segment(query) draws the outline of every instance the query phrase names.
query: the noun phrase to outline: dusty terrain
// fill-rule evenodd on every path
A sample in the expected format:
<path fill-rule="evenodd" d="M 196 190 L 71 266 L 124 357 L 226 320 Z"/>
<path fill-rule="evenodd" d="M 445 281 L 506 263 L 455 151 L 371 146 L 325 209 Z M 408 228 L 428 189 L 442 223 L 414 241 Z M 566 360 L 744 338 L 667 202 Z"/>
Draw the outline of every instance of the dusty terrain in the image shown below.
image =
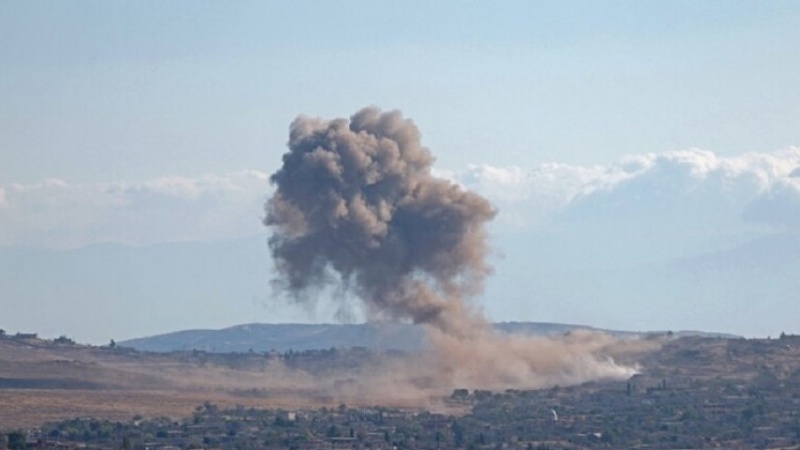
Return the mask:
<path fill-rule="evenodd" d="M 462 412 L 445 400 L 455 388 L 469 387 L 432 369 L 437 367 L 434 354 L 372 351 L 363 348 L 318 350 L 277 353 L 208 353 L 196 350 L 166 353 L 141 352 L 123 347 L 98 347 L 76 344 L 68 339 L 48 340 L 15 336 L 2 336 L 0 344 L 0 429 L 35 426 L 47 421 L 89 416 L 114 420 L 128 420 L 135 416 L 182 418 L 208 401 L 224 408 L 236 406 L 297 408 L 346 405 L 353 406 L 383 406 L 453 413 Z M 656 340 L 622 340 L 607 349 L 607 356 L 629 367 L 661 346 L 660 341 Z M 474 358 L 468 354 L 463 357 L 465 365 L 474 362 Z M 574 384 L 566 374 L 561 385 Z M 503 389 L 516 387 L 507 383 Z M 537 387 L 543 382 L 532 380 Z"/>
<path fill-rule="evenodd" d="M 38 339 L 23 339 L 5 336 L 0 341 L 0 429 L 37 426 L 46 421 L 85 417 L 128 420 L 137 415 L 145 417 L 185 417 L 206 401 L 222 407 L 246 406 L 269 408 L 334 407 L 344 403 L 351 406 L 380 404 L 384 406 L 445 411 L 453 408 L 443 405 L 437 394 L 444 398 L 451 392 L 426 389 L 426 379 L 398 381 L 391 375 L 419 363 L 399 351 L 376 354 L 363 349 L 310 351 L 286 354 L 178 352 L 166 353 L 139 352 L 128 348 L 97 347 Z"/>
<path fill-rule="evenodd" d="M 137 416 L 183 418 L 208 401 L 221 407 L 296 408 L 376 405 L 451 413 L 464 413 L 445 400 L 454 391 L 423 376 L 427 372 L 419 369 L 428 362 L 423 358 L 399 352 L 374 352 L 362 348 L 278 353 L 208 353 L 197 351 L 162 353 L 139 352 L 128 348 L 93 347 L 72 343 L 4 336 L 0 340 L 0 429 L 37 426 L 47 421 L 86 417 L 125 421 Z M 640 373 L 629 380 L 632 387 L 657 386 L 668 382 L 671 387 L 688 389 L 698 383 L 720 384 L 727 387 L 753 384 L 768 390 L 782 385 L 800 375 L 800 336 L 770 340 L 692 338 L 670 339 L 663 337 L 623 341 L 622 354 L 612 355 L 618 361 L 640 363 Z"/>
<path fill-rule="evenodd" d="M 131 447 L 305 448 L 310 449 L 335 448 L 348 438 L 366 447 L 379 447 L 390 441 L 406 448 L 462 448 L 474 444 L 484 447 L 525 448 L 800 448 L 800 336 L 782 335 L 777 339 L 762 339 L 650 336 L 622 342 L 629 357 L 631 346 L 647 350 L 636 355 L 641 371 L 632 377 L 534 389 L 455 389 L 446 394 L 424 377 L 410 380 L 427 398 L 407 396 L 409 384 L 372 384 L 396 368 L 408 376 L 422 359 L 401 353 L 376 353 L 362 349 L 289 352 L 278 354 L 215 354 L 191 351 L 161 354 L 14 338 L 0 339 L 0 430 L 7 432 L 22 427 L 35 442 L 60 448 L 80 448 L 90 442 L 94 448 L 119 448 L 126 440 Z M 146 420 L 130 420 L 139 415 Z"/>
<path fill-rule="evenodd" d="M 162 354 L 141 352 L 123 348 L 96 347 L 34 339 L 6 338 L 0 340 L 0 429 L 35 426 L 45 421 L 89 416 L 114 420 L 128 420 L 137 415 L 145 417 L 184 417 L 207 401 L 222 407 L 242 406 L 294 408 L 364 404 L 437 409 L 437 402 L 422 401 L 419 397 L 391 389 L 391 379 L 381 382 L 376 366 L 404 358 L 402 354 L 385 354 L 377 358 L 364 350 L 322 351 L 288 354 L 216 354 L 192 351 Z M 372 384 L 365 386 L 354 379 L 366 373 L 372 374 Z"/>

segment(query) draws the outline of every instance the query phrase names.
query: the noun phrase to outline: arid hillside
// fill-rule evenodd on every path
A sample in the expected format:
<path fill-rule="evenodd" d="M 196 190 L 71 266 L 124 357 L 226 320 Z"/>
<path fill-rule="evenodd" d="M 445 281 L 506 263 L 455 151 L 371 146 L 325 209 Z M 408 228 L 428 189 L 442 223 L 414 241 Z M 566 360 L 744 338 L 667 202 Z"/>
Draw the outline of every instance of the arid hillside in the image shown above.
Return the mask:
<path fill-rule="evenodd" d="M 47 420 L 86 416 L 125 420 L 135 415 L 182 417 L 205 402 L 231 406 L 294 407 L 337 405 L 342 401 L 357 402 L 354 377 L 385 361 L 403 358 L 402 354 L 370 354 L 366 350 L 310 351 L 301 353 L 271 354 L 240 353 L 236 354 L 215 354 L 200 352 L 147 353 L 125 348 L 97 347 L 45 340 L 4 337 L 0 342 L 0 427 L 33 426 Z M 413 406 L 397 396 L 387 395 L 385 401 L 397 406 Z M 341 395 L 331 396 L 334 389 Z"/>
<path fill-rule="evenodd" d="M 466 406 L 448 400 L 455 386 L 440 385 L 421 369 L 427 363 L 423 356 L 398 352 L 377 352 L 359 348 L 277 353 L 208 353 L 197 351 L 162 353 L 141 352 L 125 348 L 83 346 L 70 342 L 6 336 L 0 341 L 0 428 L 31 427 L 46 421 L 82 417 L 129 420 L 136 415 L 147 417 L 185 417 L 206 401 L 225 407 L 241 406 L 295 408 L 347 405 L 352 406 L 376 405 L 457 413 Z M 626 363 L 638 363 L 640 372 L 629 380 L 629 389 L 635 391 L 663 388 L 689 390 L 698 385 L 718 385 L 733 392 L 745 386 L 756 386 L 766 391 L 796 379 L 800 374 L 800 338 L 791 336 L 765 340 L 654 336 L 647 339 L 626 341 L 626 350 L 614 356 Z"/>

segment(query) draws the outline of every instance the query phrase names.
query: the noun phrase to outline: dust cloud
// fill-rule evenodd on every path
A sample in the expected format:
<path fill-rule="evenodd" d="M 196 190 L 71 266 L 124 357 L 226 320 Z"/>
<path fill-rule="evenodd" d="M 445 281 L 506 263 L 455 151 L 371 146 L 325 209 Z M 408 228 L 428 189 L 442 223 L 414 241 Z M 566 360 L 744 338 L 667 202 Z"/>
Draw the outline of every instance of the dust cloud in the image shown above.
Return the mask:
<path fill-rule="evenodd" d="M 324 120 L 300 116 L 290 124 L 289 151 L 283 155 L 283 165 L 270 179 L 276 190 L 266 204 L 264 224 L 272 230 L 269 246 L 277 269 L 276 286 L 298 302 L 313 301 L 314 295 L 327 288 L 342 290 L 362 301 L 370 320 L 409 321 L 426 327 L 429 351 L 388 370 L 375 369 L 358 380 L 362 388 L 372 383 L 406 386 L 413 390 L 439 390 L 460 387 L 487 389 L 532 388 L 580 383 L 589 380 L 630 377 L 636 368 L 616 363 L 608 350 L 619 343 L 610 336 L 594 333 L 577 333 L 557 338 L 510 336 L 495 332 L 471 299 L 482 291 L 485 278 L 490 274 L 486 225 L 498 213 L 487 200 L 431 173 L 434 157 L 422 144 L 417 126 L 398 111 L 385 112 L 373 107 L 360 110 L 347 119 Z"/>

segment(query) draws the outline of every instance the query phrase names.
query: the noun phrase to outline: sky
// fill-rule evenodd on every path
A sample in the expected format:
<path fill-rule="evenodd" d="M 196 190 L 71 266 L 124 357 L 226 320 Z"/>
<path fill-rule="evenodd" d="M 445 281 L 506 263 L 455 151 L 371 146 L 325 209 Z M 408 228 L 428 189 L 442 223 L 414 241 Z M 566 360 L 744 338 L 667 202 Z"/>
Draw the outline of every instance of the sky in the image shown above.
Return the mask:
<path fill-rule="evenodd" d="M 795 241 L 800 225 L 800 42 L 800 4 L 793 1 L 646 1 L 392 2 L 20 1 L 0 2 L 0 247 L 71 253 L 94 244 L 116 244 L 140 249 L 177 242 L 213 243 L 268 235 L 261 223 L 264 202 L 272 191 L 267 178 L 279 167 L 292 120 L 300 114 L 325 118 L 347 117 L 367 105 L 400 110 L 418 125 L 424 143 L 436 157 L 435 172 L 489 198 L 500 210 L 489 231 L 496 246 L 495 271 L 480 302 L 493 319 L 555 321 L 631 329 L 708 328 L 750 335 L 778 334 L 800 311 L 791 293 L 800 268 L 795 259 L 784 260 L 787 246 L 768 247 L 766 239 Z M 219 327 L 246 321 L 302 320 L 288 305 L 253 306 L 252 299 L 203 300 L 204 315 L 174 309 L 153 329 L 142 323 L 124 324 L 127 337 L 179 327 Z M 57 296 L 66 281 L 41 270 L 36 290 L 9 275 L 4 282 L 0 329 L 36 328 L 30 311 L 74 300 Z M 90 319 L 75 318 L 67 330 L 39 329 L 99 341 L 111 332 L 89 333 Z M 713 262 L 714 276 L 698 281 L 686 275 L 700 257 Z M 686 281 L 668 298 L 658 296 L 673 277 Z M 109 302 L 131 302 L 111 284 L 104 293 Z M 674 301 L 678 314 L 652 307 Z M 744 275 L 757 278 L 750 287 L 735 284 Z M 745 267 L 729 268 L 743 253 L 748 255 Z M 18 274 L 13 258 L 6 258 L 6 273 Z M 238 300 L 246 304 L 240 314 L 229 313 Z M 752 288 L 754 297 L 729 299 Z M 110 307 L 107 320 L 123 322 Z M 742 306 L 763 305 L 756 313 Z M 177 289 L 169 297 L 191 294 Z"/>

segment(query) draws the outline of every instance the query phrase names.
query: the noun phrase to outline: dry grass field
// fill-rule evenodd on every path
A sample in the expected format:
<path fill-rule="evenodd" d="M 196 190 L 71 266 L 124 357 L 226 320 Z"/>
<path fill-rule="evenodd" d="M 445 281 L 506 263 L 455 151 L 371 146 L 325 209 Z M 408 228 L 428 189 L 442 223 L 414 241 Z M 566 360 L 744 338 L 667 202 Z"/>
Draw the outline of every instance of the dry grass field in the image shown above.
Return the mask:
<path fill-rule="evenodd" d="M 180 418 L 189 415 L 200 405 L 210 402 L 222 407 L 236 406 L 272 408 L 335 407 L 344 402 L 352 406 L 377 404 L 396 407 L 437 409 L 439 402 L 420 402 L 419 397 L 396 395 L 376 395 L 380 390 L 354 388 L 354 378 L 366 363 L 359 358 L 343 363 L 341 355 L 325 363 L 325 358 L 315 358 L 310 367 L 290 367 L 275 356 L 252 354 L 209 354 L 194 352 L 163 354 L 136 352 L 128 349 L 61 344 L 35 339 L 24 340 L 5 338 L 0 340 L 0 429 L 37 426 L 46 421 L 85 417 L 128 420 L 135 416 Z"/>

